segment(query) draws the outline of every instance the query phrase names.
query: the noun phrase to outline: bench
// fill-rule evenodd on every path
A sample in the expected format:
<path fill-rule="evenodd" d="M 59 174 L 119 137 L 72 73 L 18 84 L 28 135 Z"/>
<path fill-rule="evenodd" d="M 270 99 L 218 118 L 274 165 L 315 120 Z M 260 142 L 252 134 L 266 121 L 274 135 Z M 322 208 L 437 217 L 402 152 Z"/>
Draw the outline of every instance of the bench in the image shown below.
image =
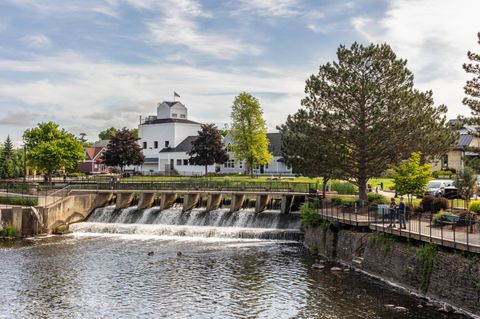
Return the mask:
<path fill-rule="evenodd" d="M 456 224 L 457 224 L 460 219 L 460 216 L 452 215 L 443 215 L 440 221 L 442 224 L 443 227 L 443 224 L 447 224 L 452 225 L 452 230 Z"/>

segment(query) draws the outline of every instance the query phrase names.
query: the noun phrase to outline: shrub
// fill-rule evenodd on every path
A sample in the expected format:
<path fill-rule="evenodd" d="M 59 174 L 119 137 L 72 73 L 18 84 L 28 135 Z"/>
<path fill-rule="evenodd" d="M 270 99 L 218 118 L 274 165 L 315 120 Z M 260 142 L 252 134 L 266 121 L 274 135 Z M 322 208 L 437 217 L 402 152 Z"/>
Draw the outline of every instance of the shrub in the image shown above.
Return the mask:
<path fill-rule="evenodd" d="M 320 216 L 315 209 L 312 204 L 307 202 L 308 203 L 303 203 L 300 208 L 300 214 L 303 226 L 306 227 L 314 227 L 320 225 L 321 219 L 320 221 Z"/>
<path fill-rule="evenodd" d="M 474 200 L 469 203 L 468 210 L 475 213 L 480 213 L 480 200 Z"/>
<path fill-rule="evenodd" d="M 12 225 L 8 224 L 3 228 L 2 232 L 1 230 L 1 235 L 5 237 L 17 237 L 17 232 L 15 228 Z"/>
<path fill-rule="evenodd" d="M 0 204 L 18 205 L 21 206 L 37 206 L 38 204 L 38 198 L 32 197 L 0 197 Z"/>
<path fill-rule="evenodd" d="M 426 294 L 428 290 L 430 282 L 430 279 L 432 271 L 434 259 L 436 255 L 437 251 L 437 247 L 433 244 L 425 244 L 418 252 L 416 256 L 417 260 L 423 263 L 422 279 L 421 280 L 419 290 L 424 294 Z"/>
<path fill-rule="evenodd" d="M 388 204 L 389 202 L 389 200 L 383 195 L 375 193 L 370 193 L 366 196 L 368 196 L 368 202 L 371 204 L 378 204 L 376 205 L 384 204 Z"/>
<path fill-rule="evenodd" d="M 331 201 L 334 203 L 341 205 L 348 205 L 352 206 L 359 201 L 355 198 L 349 197 L 332 197 Z"/>
<path fill-rule="evenodd" d="M 76 173 L 72 173 L 68 174 L 69 177 L 74 178 L 84 177 L 87 174 L 79 172 L 74 172 Z"/>
<path fill-rule="evenodd" d="M 339 194 L 346 195 L 354 195 L 358 193 L 357 187 L 352 184 L 348 182 L 333 181 L 332 183 L 331 181 L 330 187 L 331 191 L 335 191 Z"/>
<path fill-rule="evenodd" d="M 433 177 L 436 178 L 441 178 L 439 177 L 446 178 L 450 178 L 455 174 L 450 170 L 442 170 L 440 171 L 434 171 L 432 174 Z"/>
<path fill-rule="evenodd" d="M 432 216 L 432 223 L 435 225 L 441 225 L 442 223 L 442 221 L 445 215 L 449 215 L 448 214 L 446 211 L 442 210 L 436 213 Z"/>
<path fill-rule="evenodd" d="M 433 203 L 435 199 L 435 197 L 430 195 L 427 195 L 422 199 L 421 204 L 420 204 L 424 212 L 433 212 Z"/>
<path fill-rule="evenodd" d="M 444 210 L 448 209 L 448 201 L 446 198 L 442 197 L 435 197 L 433 203 L 432 208 L 432 212 L 436 213 L 442 210 Z"/>
<path fill-rule="evenodd" d="M 376 243 L 380 244 L 383 248 L 384 255 L 387 256 L 390 252 L 395 242 L 395 237 L 389 234 L 380 232 L 372 232 L 370 236 L 370 241 L 371 239 L 372 243 Z"/>

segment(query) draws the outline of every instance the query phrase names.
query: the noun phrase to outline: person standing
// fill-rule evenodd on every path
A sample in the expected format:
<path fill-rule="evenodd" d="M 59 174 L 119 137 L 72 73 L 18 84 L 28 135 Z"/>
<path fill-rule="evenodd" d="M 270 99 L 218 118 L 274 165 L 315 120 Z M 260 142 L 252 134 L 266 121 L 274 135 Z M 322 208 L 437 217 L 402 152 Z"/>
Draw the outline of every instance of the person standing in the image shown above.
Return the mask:
<path fill-rule="evenodd" d="M 402 195 L 400 198 L 400 203 L 398 208 L 397 211 L 398 220 L 400 225 L 400 229 L 406 229 L 406 205 L 404 201 L 404 197 Z"/>
<path fill-rule="evenodd" d="M 395 199 L 396 198 L 391 198 L 391 201 L 389 207 L 389 220 L 390 222 L 388 227 L 393 227 L 393 228 L 397 227 L 395 225 L 397 205 Z"/>

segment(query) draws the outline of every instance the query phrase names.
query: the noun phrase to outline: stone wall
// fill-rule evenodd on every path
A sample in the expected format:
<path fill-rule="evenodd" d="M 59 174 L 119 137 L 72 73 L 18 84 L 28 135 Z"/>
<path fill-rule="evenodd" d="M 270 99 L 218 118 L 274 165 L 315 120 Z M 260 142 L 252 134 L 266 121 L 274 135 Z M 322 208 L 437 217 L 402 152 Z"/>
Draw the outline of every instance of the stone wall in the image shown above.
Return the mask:
<path fill-rule="evenodd" d="M 400 241 L 396 238 L 373 233 L 366 233 L 353 230 L 344 230 L 334 231 L 320 227 L 306 229 L 304 245 L 311 251 L 346 264 L 393 283 L 415 293 L 423 294 L 420 288 L 428 279 L 428 283 L 425 295 L 430 298 L 436 299 L 462 309 L 470 313 L 480 316 L 480 291 L 478 285 L 480 286 L 480 256 L 466 257 L 459 252 L 444 251 L 437 247 L 437 251 L 433 255 L 433 262 L 429 271 L 428 266 L 420 256 L 426 244 Z"/>

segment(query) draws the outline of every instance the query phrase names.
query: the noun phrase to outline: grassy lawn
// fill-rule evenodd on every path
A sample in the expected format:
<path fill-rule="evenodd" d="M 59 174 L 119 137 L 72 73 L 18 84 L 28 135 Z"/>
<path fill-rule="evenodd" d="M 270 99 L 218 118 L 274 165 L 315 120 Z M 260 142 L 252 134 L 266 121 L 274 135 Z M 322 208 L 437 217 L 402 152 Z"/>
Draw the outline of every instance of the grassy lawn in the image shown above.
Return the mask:
<path fill-rule="evenodd" d="M 393 190 L 394 186 L 394 184 L 393 179 L 389 178 L 372 178 L 369 180 L 369 184 L 372 185 L 372 186 L 374 190 L 377 186 L 380 190 L 380 185 L 383 181 L 383 186 L 384 190 Z"/>

